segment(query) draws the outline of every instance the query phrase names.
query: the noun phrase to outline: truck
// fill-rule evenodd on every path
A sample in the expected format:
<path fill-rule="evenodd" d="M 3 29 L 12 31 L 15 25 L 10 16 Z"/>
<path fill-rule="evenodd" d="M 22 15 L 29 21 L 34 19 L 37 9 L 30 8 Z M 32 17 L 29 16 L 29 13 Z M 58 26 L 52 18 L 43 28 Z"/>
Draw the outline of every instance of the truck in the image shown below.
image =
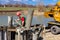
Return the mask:
<path fill-rule="evenodd" d="M 60 1 L 58 1 L 54 7 L 49 11 L 44 12 L 44 16 L 47 18 L 51 17 L 55 20 L 53 21 L 48 22 L 48 28 L 50 29 L 51 33 L 56 34 L 60 33 Z"/>

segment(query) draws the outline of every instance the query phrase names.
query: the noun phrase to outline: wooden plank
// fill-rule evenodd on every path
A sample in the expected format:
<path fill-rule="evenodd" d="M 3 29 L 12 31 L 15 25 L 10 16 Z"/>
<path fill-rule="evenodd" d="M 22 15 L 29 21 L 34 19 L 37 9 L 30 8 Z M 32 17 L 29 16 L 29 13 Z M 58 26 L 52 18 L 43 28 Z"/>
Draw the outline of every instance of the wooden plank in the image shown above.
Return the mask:
<path fill-rule="evenodd" d="M 16 33 L 16 29 L 7 29 L 7 31 L 15 31 Z"/>

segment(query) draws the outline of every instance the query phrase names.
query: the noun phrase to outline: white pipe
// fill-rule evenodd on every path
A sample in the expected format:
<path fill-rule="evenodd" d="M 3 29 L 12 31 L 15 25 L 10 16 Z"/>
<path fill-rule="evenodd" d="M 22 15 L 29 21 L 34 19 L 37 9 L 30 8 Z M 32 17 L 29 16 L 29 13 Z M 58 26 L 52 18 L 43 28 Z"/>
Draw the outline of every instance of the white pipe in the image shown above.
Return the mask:
<path fill-rule="evenodd" d="M 8 25 L 10 25 L 11 17 L 12 16 L 8 16 Z"/>
<path fill-rule="evenodd" d="M 4 40 L 7 40 L 7 35 L 5 30 L 4 35 Z"/>
<path fill-rule="evenodd" d="M 33 33 L 33 40 L 37 40 L 38 36 L 37 37 L 37 33 Z"/>
<path fill-rule="evenodd" d="M 20 29 L 21 28 L 17 28 L 18 38 L 17 40 L 21 40 Z"/>
<path fill-rule="evenodd" d="M 8 16 L 8 26 L 10 27 L 14 25 L 12 25 L 13 21 L 12 23 L 13 19 L 13 16 Z"/>
<path fill-rule="evenodd" d="M 1 38 L 2 38 L 1 34 L 1 30 L 0 32 L 0 40 L 3 40 Z"/>

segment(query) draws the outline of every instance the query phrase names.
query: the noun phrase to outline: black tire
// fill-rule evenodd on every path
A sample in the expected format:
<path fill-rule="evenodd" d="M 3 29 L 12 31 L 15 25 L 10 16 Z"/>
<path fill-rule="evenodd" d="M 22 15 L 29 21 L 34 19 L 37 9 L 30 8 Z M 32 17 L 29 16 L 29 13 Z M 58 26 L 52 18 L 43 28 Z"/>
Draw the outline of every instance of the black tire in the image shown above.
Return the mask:
<path fill-rule="evenodd" d="M 51 33 L 57 35 L 59 32 L 59 27 L 57 26 L 52 26 L 51 29 Z"/>

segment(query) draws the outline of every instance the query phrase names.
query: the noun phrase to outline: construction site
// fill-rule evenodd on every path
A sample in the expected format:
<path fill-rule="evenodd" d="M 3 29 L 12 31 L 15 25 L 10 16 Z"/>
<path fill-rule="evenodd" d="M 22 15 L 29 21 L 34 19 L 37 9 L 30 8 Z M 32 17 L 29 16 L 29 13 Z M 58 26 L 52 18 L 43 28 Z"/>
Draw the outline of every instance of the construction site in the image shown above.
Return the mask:
<path fill-rule="evenodd" d="M 39 5 L 35 7 L 35 6 L 31 6 L 29 7 L 28 5 L 27 7 L 26 6 L 22 6 L 21 8 L 17 7 L 15 4 L 14 6 L 10 5 L 8 6 L 8 5 L 6 5 L 7 7 L 5 7 L 4 5 L 0 5 L 0 40 L 60 40 L 60 0 L 57 1 L 55 5 L 50 7 L 50 6 L 45 6 L 45 7 L 40 6 Z M 13 8 L 11 9 L 11 7 L 10 6 L 12 6 Z M 42 0 L 41 3 L 43 3 Z M 25 9 L 24 7 L 26 7 Z M 20 6 L 18 5 L 18 6 Z M 13 9 L 13 8 L 15 8 Z M 43 4 L 42 4 L 43 5 Z M 17 8 L 17 9 L 16 9 Z"/>

